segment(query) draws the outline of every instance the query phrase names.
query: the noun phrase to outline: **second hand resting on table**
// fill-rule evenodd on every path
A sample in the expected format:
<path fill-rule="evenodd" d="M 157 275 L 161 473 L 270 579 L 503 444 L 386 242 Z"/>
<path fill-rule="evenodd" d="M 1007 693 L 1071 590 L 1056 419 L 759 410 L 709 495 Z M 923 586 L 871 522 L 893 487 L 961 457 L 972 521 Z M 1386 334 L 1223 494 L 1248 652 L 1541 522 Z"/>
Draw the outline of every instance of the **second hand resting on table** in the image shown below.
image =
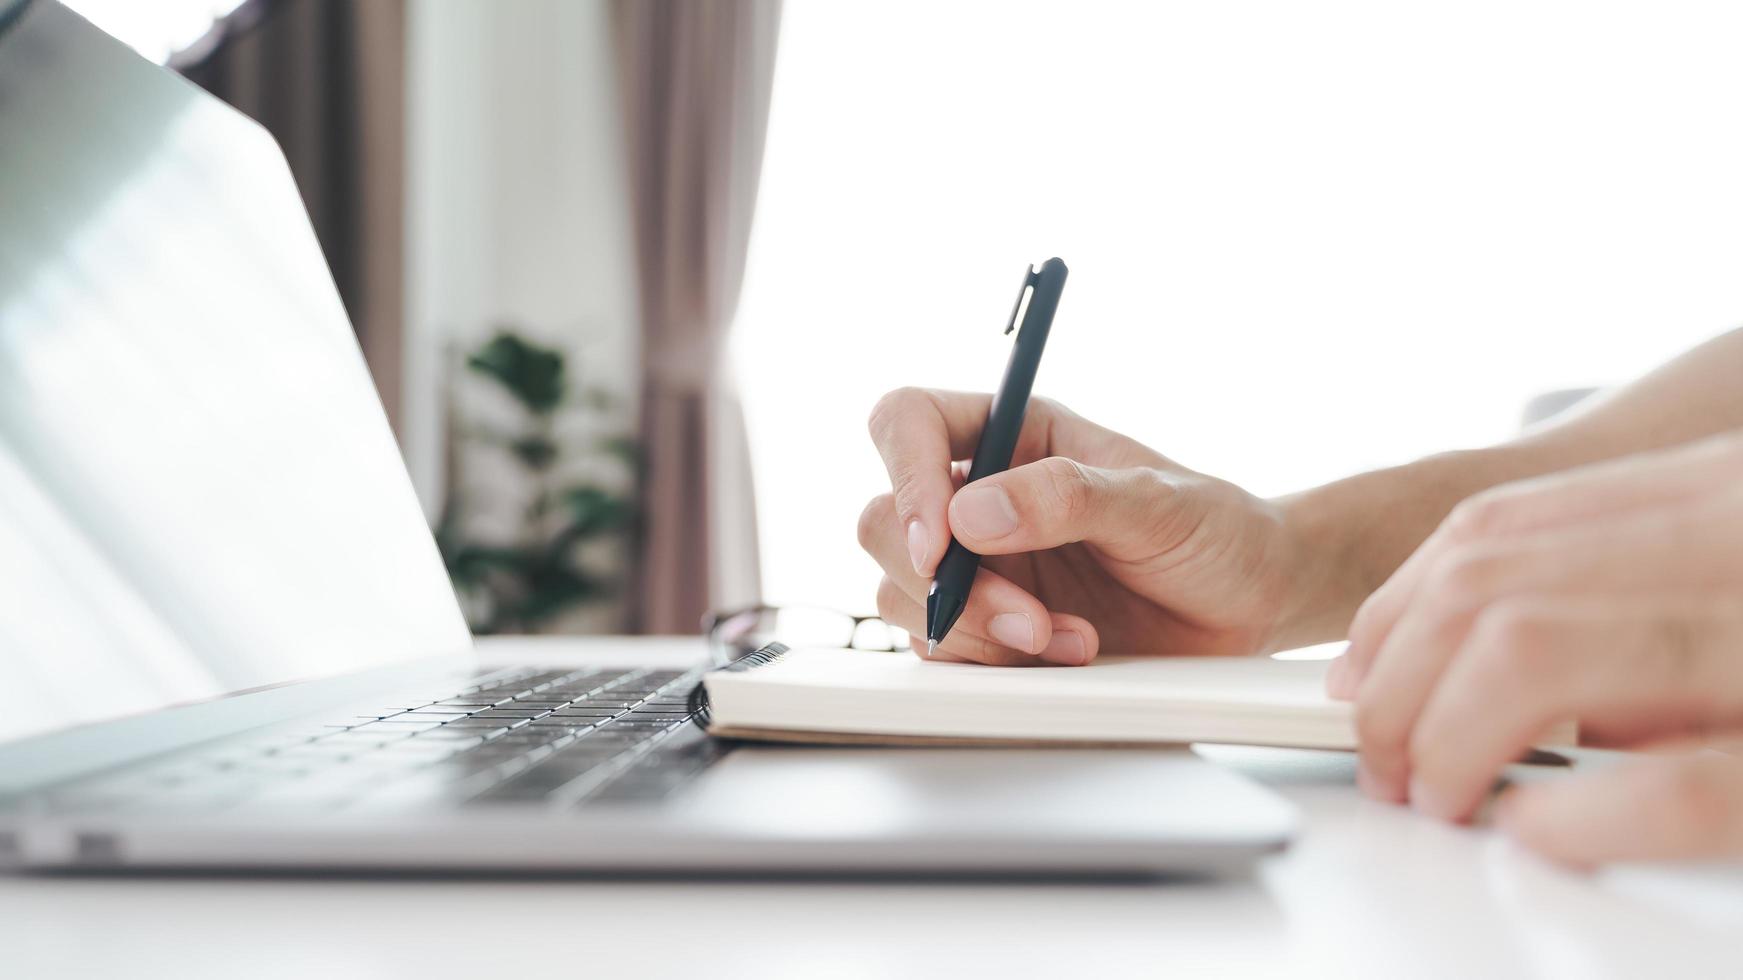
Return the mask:
<path fill-rule="evenodd" d="M 1743 427 L 1743 331 L 1713 340 L 1561 423 L 1499 446 L 1437 456 L 1275 500 L 1262 500 L 1038 398 L 1031 406 L 1011 469 L 963 488 L 960 473 L 987 413 L 988 396 L 902 388 L 879 401 L 869 425 L 893 486 L 862 513 L 859 540 L 884 570 L 878 611 L 893 624 L 920 635 L 928 580 L 951 535 L 986 558 L 963 616 L 935 656 L 1003 665 L 1085 665 L 1100 652 L 1251 655 L 1348 636 L 1351 646 L 1327 678 L 1334 696 L 1355 700 L 1364 791 L 1448 819 L 1468 819 L 1501 769 L 1552 722 L 1575 715 L 1589 741 L 1625 747 L 1678 743 L 1665 755 L 1514 791 L 1501 807 L 1501 823 L 1530 845 L 1569 862 L 1743 852 L 1743 600 L 1743 435 L 1723 434 Z"/>

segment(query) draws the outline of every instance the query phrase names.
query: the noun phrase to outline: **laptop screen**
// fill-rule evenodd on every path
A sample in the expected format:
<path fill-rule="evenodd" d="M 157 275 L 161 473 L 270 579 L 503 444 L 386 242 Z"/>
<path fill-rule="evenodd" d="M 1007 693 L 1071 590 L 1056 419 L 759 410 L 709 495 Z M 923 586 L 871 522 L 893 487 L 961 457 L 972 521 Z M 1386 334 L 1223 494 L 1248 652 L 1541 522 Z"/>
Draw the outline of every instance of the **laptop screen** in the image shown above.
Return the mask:
<path fill-rule="evenodd" d="M 341 304 L 282 155 L 265 131 L 178 77 L 146 61 L 52 1 L 0 8 L 0 524 L 0 741 L 249 689 L 465 650 L 470 639 Z"/>

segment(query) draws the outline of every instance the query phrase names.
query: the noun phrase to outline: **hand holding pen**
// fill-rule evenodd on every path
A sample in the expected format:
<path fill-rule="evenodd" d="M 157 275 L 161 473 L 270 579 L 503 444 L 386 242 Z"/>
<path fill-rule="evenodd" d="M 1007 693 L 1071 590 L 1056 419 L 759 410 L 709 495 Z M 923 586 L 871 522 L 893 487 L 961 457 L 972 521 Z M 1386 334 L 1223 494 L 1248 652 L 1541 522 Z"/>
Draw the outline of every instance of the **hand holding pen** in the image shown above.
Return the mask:
<path fill-rule="evenodd" d="M 1100 652 L 1226 654 L 1258 652 L 1282 640 L 1302 577 L 1302 548 L 1276 506 L 1222 481 L 1187 470 L 1133 440 L 1091 423 L 1043 397 L 1028 401 L 1009 447 L 980 452 L 996 411 L 990 395 L 903 388 L 881 398 L 870 419 L 871 434 L 890 476 L 893 490 L 872 500 L 860 517 L 859 540 L 884 571 L 877 598 L 879 615 L 913 635 L 916 653 L 927 654 L 928 600 L 935 589 L 961 595 L 961 562 L 978 565 L 954 622 L 931 651 L 934 659 L 1005 665 L 1086 665 Z M 1036 302 L 1031 293 L 1048 264 L 1026 275 L 1018 335 L 1004 387 L 1007 393 Z M 972 459 L 971 479 L 959 487 L 952 464 Z M 953 544 L 969 555 L 948 561 L 955 571 L 946 576 L 945 557 Z"/>

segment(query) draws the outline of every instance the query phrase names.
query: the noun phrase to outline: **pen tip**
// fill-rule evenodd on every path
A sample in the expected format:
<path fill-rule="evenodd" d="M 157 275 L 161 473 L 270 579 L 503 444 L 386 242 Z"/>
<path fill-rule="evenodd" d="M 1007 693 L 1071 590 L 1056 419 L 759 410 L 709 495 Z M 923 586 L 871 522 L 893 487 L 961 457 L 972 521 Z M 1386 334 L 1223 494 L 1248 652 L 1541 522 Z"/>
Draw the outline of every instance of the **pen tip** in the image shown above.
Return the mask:
<path fill-rule="evenodd" d="M 939 641 L 928 639 L 927 644 L 927 658 L 931 658 L 936 650 Z"/>

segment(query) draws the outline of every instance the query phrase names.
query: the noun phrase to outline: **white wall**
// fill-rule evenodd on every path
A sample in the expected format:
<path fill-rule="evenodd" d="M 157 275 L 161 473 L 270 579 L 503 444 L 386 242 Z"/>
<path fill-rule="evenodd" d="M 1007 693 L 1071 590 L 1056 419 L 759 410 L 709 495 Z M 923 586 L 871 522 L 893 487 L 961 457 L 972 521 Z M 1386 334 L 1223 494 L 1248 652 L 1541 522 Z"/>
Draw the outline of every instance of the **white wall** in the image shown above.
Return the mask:
<path fill-rule="evenodd" d="M 421 499 L 432 516 L 439 507 L 443 429 L 439 392 L 441 357 L 451 343 L 468 348 L 499 322 L 514 322 L 545 338 L 570 338 L 588 382 L 608 384 L 620 397 L 619 426 L 627 430 L 634 403 L 636 355 L 634 280 L 606 4 L 542 0 L 411 0 L 408 6 L 407 397 L 404 450 Z"/>
<path fill-rule="evenodd" d="M 785 10 L 762 192 L 738 332 L 761 510 L 766 595 L 869 609 L 878 572 L 853 541 L 859 508 L 889 483 L 863 430 L 877 393 L 904 383 L 985 390 L 996 384 L 1008 348 L 999 336 L 1024 263 L 1059 254 L 1072 268 L 1037 389 L 1194 467 L 1271 495 L 1430 452 L 1506 438 L 1528 397 L 1545 389 L 1622 381 L 1743 317 L 1742 61 L 1735 56 L 1743 9 L 1728 3 L 1594 4 L 1574 0 L 1149 2 L 797 2 Z"/>

